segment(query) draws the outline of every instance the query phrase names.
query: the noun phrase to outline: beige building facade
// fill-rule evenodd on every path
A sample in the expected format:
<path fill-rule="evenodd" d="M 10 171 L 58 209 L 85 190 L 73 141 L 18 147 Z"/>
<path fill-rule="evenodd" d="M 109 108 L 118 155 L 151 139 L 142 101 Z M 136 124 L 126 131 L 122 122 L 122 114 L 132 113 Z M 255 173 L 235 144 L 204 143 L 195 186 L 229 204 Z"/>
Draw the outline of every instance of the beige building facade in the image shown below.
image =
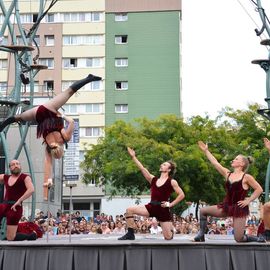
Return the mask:
<path fill-rule="evenodd" d="M 87 186 L 81 183 L 79 164 L 90 144 L 96 144 L 99 137 L 103 136 L 104 132 L 105 118 L 104 114 L 105 88 L 105 0 L 94 1 L 80 0 L 73 1 L 63 0 L 56 3 L 39 25 L 35 40 L 38 46 L 32 53 L 33 58 L 39 54 L 37 63 L 48 66 L 48 69 L 39 71 L 34 78 L 34 104 L 38 106 L 67 88 L 75 81 L 84 78 L 90 73 L 102 77 L 102 81 L 94 82 L 88 84 L 69 100 L 63 108 L 65 114 L 73 117 L 78 125 L 73 139 L 77 141 L 71 141 L 63 159 L 63 166 L 59 181 L 73 180 L 77 185 L 73 190 L 73 210 L 79 210 L 86 216 L 92 216 L 100 212 L 101 199 L 104 195 L 102 188 L 96 187 L 94 183 Z M 0 96 L 6 96 L 15 83 L 13 58 L 7 53 L 0 51 Z M 39 1 L 19 1 L 20 18 L 24 29 L 29 30 L 38 17 Z M 70 189 L 64 186 L 57 191 L 62 193 L 62 208 L 67 212 L 69 208 L 69 201 Z M 22 87 L 22 99 L 29 99 L 29 85 Z M 23 43 L 15 22 L 15 31 L 18 45 Z M 7 31 L 1 44 L 10 44 L 10 38 Z M 42 202 L 42 192 L 38 192 L 37 202 Z M 4 20 L 4 16 L 0 13 L 0 25 Z M 40 175 L 37 181 L 44 182 Z M 45 202 L 44 207 L 40 203 L 39 208 L 45 208 Z M 26 71 L 25 76 L 30 76 Z M 36 183 L 39 188 L 40 183 Z"/>

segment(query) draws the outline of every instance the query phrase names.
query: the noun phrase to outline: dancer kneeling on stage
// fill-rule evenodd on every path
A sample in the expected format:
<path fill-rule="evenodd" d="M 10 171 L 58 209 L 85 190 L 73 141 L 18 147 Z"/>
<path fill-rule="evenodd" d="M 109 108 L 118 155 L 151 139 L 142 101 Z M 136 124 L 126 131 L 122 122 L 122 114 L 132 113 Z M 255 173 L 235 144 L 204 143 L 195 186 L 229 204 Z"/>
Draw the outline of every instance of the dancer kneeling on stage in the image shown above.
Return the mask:
<path fill-rule="evenodd" d="M 226 195 L 222 203 L 213 206 L 205 207 L 200 210 L 200 230 L 193 241 L 202 242 L 206 241 L 204 235 L 207 224 L 207 216 L 222 217 L 233 217 L 234 237 L 237 242 L 249 242 L 253 241 L 260 242 L 264 242 L 263 238 L 245 234 L 246 219 L 249 214 L 249 203 L 259 197 L 263 190 L 257 181 L 250 175 L 245 173 L 252 162 L 251 157 L 246 157 L 242 155 L 238 155 L 231 163 L 232 171 L 222 166 L 210 152 L 207 145 L 200 141 L 198 143 L 199 148 L 203 151 L 208 159 L 219 173 L 225 178 Z M 247 197 L 250 186 L 254 191 L 251 196 Z"/>
<path fill-rule="evenodd" d="M 175 164 L 170 161 L 165 162 L 160 165 L 160 171 L 161 173 L 159 178 L 149 173 L 149 172 L 141 163 L 136 157 L 134 149 L 128 148 L 128 152 L 131 157 L 144 176 L 151 186 L 151 201 L 149 204 L 142 206 L 137 206 L 129 207 L 126 211 L 126 217 L 128 232 L 123 236 L 117 239 L 122 240 L 134 240 L 135 238 L 134 232 L 135 224 L 134 220 L 133 215 L 138 215 L 148 217 L 156 217 L 160 223 L 162 230 L 163 235 L 166 240 L 171 240 L 174 234 L 173 227 L 171 220 L 170 208 L 174 206 L 181 201 L 185 197 L 184 193 L 178 184 L 176 180 L 171 179 L 175 172 Z M 169 202 L 170 195 L 174 192 L 178 193 L 175 201 Z"/>
<path fill-rule="evenodd" d="M 19 160 L 12 160 L 9 165 L 11 175 L 0 174 L 0 182 L 4 184 L 5 190 L 4 201 L 0 205 L 0 219 L 6 216 L 7 222 L 7 226 L 6 237 L 8 241 L 36 240 L 37 236 L 35 232 L 33 232 L 30 234 L 17 233 L 18 224 L 22 216 L 23 209 L 22 204 L 23 201 L 31 196 L 34 192 L 34 187 L 31 178 L 27 175 L 21 172 L 21 166 Z"/>
<path fill-rule="evenodd" d="M 52 158 L 59 159 L 63 156 L 64 152 L 63 146 L 66 145 L 67 148 L 67 142 L 71 139 L 74 128 L 74 122 L 72 118 L 63 115 L 58 111 L 69 99 L 78 90 L 85 85 L 93 81 L 98 81 L 103 78 L 90 74 L 85 78 L 75 82 L 67 89 L 48 101 L 43 105 L 30 109 L 20 114 L 10 117 L 1 123 L 0 124 L 0 133 L 7 126 L 12 123 L 16 122 L 25 121 L 37 121 L 37 138 L 43 137 L 43 142 L 46 146 L 45 155 L 44 184 L 48 183 L 48 179 L 53 178 L 51 177 L 52 163 Z M 65 130 L 63 120 L 67 121 L 68 124 Z"/>

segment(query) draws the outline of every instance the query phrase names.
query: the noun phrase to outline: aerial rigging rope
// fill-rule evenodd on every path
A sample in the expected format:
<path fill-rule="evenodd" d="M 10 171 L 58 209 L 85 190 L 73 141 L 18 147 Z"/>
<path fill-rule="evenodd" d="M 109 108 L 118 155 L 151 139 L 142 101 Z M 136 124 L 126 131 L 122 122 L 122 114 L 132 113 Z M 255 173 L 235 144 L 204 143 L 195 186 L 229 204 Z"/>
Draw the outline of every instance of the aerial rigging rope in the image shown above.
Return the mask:
<path fill-rule="evenodd" d="M 255 25 L 256 27 L 255 31 L 257 35 L 258 36 L 260 37 L 261 40 L 269 38 L 264 34 L 265 33 L 261 33 L 260 35 L 258 35 L 258 32 L 260 32 L 256 29 L 260 28 L 259 26 L 253 18 L 248 11 L 241 2 L 242 1 L 238 0 L 237 1 L 247 15 Z M 252 0 L 250 0 L 256 7 L 258 13 L 258 7 L 257 3 L 256 3 Z M 268 20 L 268 23 L 269 21 L 264 11 L 265 18 Z M 261 34 L 265 37 L 263 39 L 261 36 Z M 269 51 L 269 50 L 266 46 L 265 48 Z"/>

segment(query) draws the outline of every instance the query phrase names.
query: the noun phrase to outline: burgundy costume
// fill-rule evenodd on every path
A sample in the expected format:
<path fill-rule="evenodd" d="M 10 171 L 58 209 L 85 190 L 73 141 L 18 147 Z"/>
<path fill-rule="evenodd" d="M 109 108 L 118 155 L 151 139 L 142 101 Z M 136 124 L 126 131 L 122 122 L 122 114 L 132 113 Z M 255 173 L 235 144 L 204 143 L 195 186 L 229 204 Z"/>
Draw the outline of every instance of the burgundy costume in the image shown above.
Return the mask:
<path fill-rule="evenodd" d="M 168 207 L 164 208 L 160 205 L 162 201 L 168 201 L 170 197 L 171 194 L 174 190 L 171 184 L 171 180 L 170 176 L 163 185 L 158 187 L 156 184 L 158 179 L 157 177 L 154 177 L 151 182 L 151 202 L 146 205 L 145 206 L 147 210 L 149 213 L 150 217 L 156 217 L 158 221 L 164 222 L 167 221 L 171 221 L 171 217 L 170 210 Z"/>
<path fill-rule="evenodd" d="M 248 190 L 243 189 L 242 183 L 245 175 L 244 173 L 242 177 L 239 181 L 230 182 L 229 178 L 231 174 L 231 172 L 230 171 L 227 178 L 225 183 L 226 195 L 222 203 L 218 204 L 217 207 L 222 209 L 224 213 L 228 216 L 235 217 L 245 217 L 249 215 L 249 207 L 247 206 L 243 207 L 245 208 L 238 207 L 237 203 L 242 200 L 245 200 L 246 196 L 247 196 Z"/>
<path fill-rule="evenodd" d="M 57 116 L 58 115 L 54 112 L 49 110 L 49 109 L 42 105 L 40 105 L 37 110 L 36 115 L 36 120 L 38 124 L 37 129 L 37 138 L 43 137 L 45 141 L 47 135 L 52 132 L 57 131 L 61 133 L 61 131 L 64 127 L 63 119 L 62 118 Z"/>
<path fill-rule="evenodd" d="M 5 192 L 4 201 L 0 206 L 0 218 L 4 217 L 4 215 L 7 219 L 7 225 L 18 225 L 20 218 L 21 220 L 23 209 L 21 205 L 16 206 L 16 211 L 12 210 L 11 208 L 14 203 L 27 191 L 24 180 L 28 175 L 21 173 L 23 174 L 20 174 L 15 183 L 11 186 L 9 186 L 8 181 L 10 177 L 10 175 L 4 175 L 4 180 Z"/>

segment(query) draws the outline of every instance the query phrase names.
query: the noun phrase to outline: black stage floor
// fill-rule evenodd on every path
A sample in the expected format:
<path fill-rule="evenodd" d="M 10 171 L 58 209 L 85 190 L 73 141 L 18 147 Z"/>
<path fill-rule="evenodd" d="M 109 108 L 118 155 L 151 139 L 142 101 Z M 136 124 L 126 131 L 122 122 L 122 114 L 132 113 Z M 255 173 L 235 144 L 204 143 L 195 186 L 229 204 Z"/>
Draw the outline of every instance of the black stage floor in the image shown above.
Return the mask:
<path fill-rule="evenodd" d="M 136 240 L 132 241 L 119 241 L 117 235 L 72 235 L 70 240 L 69 236 L 49 236 L 49 240 L 47 243 L 47 237 L 33 241 L 14 242 L 2 241 L 0 252 L 0 265 L 3 270 L 84 270 L 136 270 L 213 270 L 265 270 L 270 269 L 270 243 L 236 243 L 231 236 L 207 236 L 205 243 L 195 243 L 191 241 L 192 236 L 186 235 L 176 235 L 173 240 L 168 241 L 164 240 L 161 235 L 156 236 L 148 235 L 136 235 Z"/>

